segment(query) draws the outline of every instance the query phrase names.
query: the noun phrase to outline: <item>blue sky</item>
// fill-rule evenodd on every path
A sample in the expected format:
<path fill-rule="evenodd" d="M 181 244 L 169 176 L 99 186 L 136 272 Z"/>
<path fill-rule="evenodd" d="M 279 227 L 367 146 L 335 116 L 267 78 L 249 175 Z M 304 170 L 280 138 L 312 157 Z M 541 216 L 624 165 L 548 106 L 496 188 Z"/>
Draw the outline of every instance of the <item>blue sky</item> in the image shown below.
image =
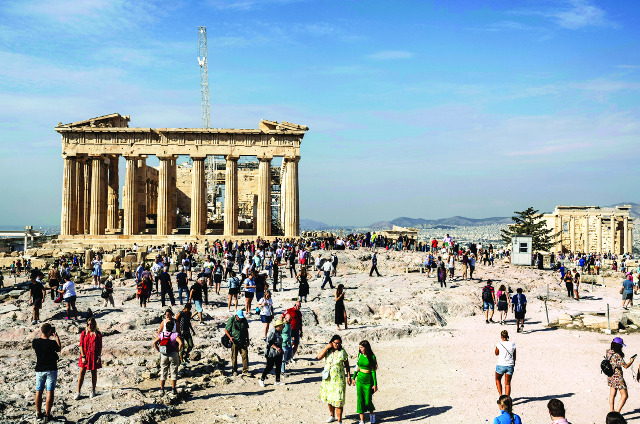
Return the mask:
<path fill-rule="evenodd" d="M 530 206 L 549 211 L 558 204 L 605 204 L 640 200 L 638 185 L 640 76 L 640 2 L 628 0 L 486 1 L 214 0 L 192 1 L 59 0 L 5 0 L 0 3 L 0 170 L 2 180 L 1 225 L 59 224 L 62 166 L 59 135 L 52 130 L 58 122 L 71 122 L 114 112 L 131 115 L 131 127 L 199 127 L 201 123 L 196 26 L 207 25 L 212 127 L 256 128 L 260 119 L 284 120 L 310 126 L 303 143 L 300 167 L 301 217 L 334 224 L 359 225 L 400 216 L 435 218 L 457 215 L 473 217 L 503 216 Z"/>

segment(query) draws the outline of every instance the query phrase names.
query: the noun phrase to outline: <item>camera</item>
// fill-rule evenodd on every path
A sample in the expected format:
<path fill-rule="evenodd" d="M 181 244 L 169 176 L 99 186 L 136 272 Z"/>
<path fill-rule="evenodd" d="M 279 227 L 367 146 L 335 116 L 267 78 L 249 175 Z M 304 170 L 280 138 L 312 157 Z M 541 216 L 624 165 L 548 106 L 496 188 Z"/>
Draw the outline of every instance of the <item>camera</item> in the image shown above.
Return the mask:
<path fill-rule="evenodd" d="M 51 329 L 52 333 L 50 334 L 55 334 L 56 332 L 56 330 L 54 326 L 52 326 Z"/>

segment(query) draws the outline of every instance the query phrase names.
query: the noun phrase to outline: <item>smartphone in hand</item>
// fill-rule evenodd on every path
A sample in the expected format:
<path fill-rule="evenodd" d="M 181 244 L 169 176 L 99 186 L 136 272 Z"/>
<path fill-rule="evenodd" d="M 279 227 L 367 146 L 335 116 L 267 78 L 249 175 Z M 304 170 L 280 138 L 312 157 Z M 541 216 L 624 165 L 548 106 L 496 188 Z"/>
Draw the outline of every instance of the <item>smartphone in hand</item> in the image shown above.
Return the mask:
<path fill-rule="evenodd" d="M 631 359 L 635 359 L 633 358 L 637 357 L 637 354 L 635 354 L 631 356 Z"/>

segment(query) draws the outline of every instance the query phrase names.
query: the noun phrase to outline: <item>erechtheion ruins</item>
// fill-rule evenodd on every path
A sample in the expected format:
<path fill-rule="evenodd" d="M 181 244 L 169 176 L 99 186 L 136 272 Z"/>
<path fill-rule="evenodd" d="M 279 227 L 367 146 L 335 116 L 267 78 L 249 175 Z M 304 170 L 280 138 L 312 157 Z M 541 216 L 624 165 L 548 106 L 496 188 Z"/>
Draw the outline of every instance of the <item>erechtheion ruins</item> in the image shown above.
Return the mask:
<path fill-rule="evenodd" d="M 300 157 L 300 144 L 308 127 L 289 123 L 261 120 L 258 129 L 148 128 L 128 127 L 130 118 L 116 113 L 69 124 L 60 124 L 54 129 L 62 136 L 62 153 L 64 164 L 60 239 L 74 242 L 104 240 L 132 242 L 146 239 L 179 240 L 177 228 L 180 223 L 178 218 L 177 157 L 184 154 L 190 157 L 191 190 L 188 195 L 190 230 L 188 234 L 192 239 L 214 233 L 227 239 L 255 237 L 267 238 L 279 235 L 289 238 L 299 236 L 299 203 L 298 164 Z M 205 160 L 207 156 L 224 156 L 224 194 L 223 227 L 220 232 L 208 228 L 208 218 L 206 194 Z M 239 188 L 238 161 L 241 156 L 257 157 L 257 192 L 255 204 L 255 224 L 252 229 L 239 229 L 238 221 L 239 209 L 238 198 Z M 280 217 L 272 216 L 271 198 L 272 192 L 272 170 L 271 162 L 274 157 L 283 157 L 279 188 L 282 192 Z M 118 164 L 121 155 L 126 161 L 122 202 L 119 198 L 120 190 Z M 282 224 L 282 234 L 272 234 L 272 220 L 277 218 Z M 158 169 L 146 165 L 148 156 L 156 156 L 159 161 Z"/>
<path fill-rule="evenodd" d="M 544 215 L 547 227 L 553 229 L 557 237 L 556 251 L 590 253 L 594 252 L 620 254 L 632 252 L 632 239 L 633 221 L 630 216 L 631 205 L 613 207 L 583 206 L 557 206 L 553 213 Z"/>

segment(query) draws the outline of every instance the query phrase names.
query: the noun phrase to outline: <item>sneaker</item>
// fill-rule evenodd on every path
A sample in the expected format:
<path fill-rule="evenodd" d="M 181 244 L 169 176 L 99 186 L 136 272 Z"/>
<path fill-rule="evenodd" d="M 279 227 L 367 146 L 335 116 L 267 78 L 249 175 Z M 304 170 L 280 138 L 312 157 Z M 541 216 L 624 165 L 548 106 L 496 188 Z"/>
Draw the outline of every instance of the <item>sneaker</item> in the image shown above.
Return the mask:
<path fill-rule="evenodd" d="M 357 424 L 364 424 L 364 422 L 363 421 L 359 421 L 359 423 Z"/>
<path fill-rule="evenodd" d="M 176 388 L 172 388 L 172 394 L 175 396 L 177 396 L 178 393 Z"/>
<path fill-rule="evenodd" d="M 492 317 L 489 321 L 492 323 L 495 323 L 495 321 L 493 321 Z"/>
<path fill-rule="evenodd" d="M 92 398 L 96 397 L 96 393 L 95 390 L 92 390 L 91 395 L 90 393 L 90 398 Z"/>
<path fill-rule="evenodd" d="M 261 388 L 262 386 L 264 389 L 265 385 L 265 384 L 263 380 L 261 379 L 260 378 L 258 382 Z"/>
<path fill-rule="evenodd" d="M 489 320 L 486 320 L 486 324 L 489 324 Z"/>
<path fill-rule="evenodd" d="M 37 320 L 32 320 L 32 325 L 33 325 L 37 324 Z"/>
<path fill-rule="evenodd" d="M 80 392 L 77 392 L 74 398 L 74 400 L 80 400 L 81 396 Z"/>
<path fill-rule="evenodd" d="M 331 423 L 337 420 L 335 418 L 334 416 L 330 416 L 326 421 L 326 423 Z"/>
<path fill-rule="evenodd" d="M 37 413 L 36 416 L 36 420 L 43 420 L 45 416 L 45 414 L 41 413 Z"/>
<path fill-rule="evenodd" d="M 207 325 L 203 322 L 200 322 L 199 326 L 200 325 Z"/>
<path fill-rule="evenodd" d="M 375 423 L 375 415 L 374 413 L 370 413 L 370 423 L 373 424 Z"/>
<path fill-rule="evenodd" d="M 274 383 L 276 384 L 274 385 L 278 385 L 283 386 L 286 384 L 283 382 L 279 381 Z"/>

